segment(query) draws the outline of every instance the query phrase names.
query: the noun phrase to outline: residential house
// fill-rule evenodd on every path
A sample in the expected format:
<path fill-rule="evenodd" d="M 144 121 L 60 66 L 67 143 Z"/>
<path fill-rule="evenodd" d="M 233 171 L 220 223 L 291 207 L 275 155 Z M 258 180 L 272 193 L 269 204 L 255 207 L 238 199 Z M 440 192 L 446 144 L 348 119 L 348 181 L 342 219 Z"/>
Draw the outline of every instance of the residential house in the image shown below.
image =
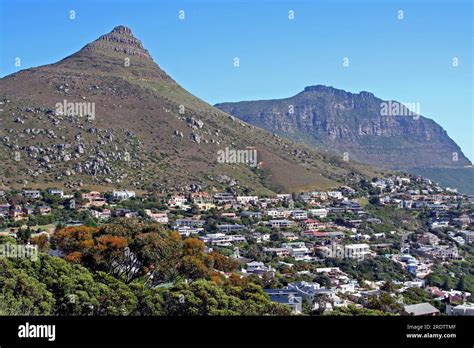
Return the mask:
<path fill-rule="evenodd" d="M 286 240 L 293 241 L 294 241 L 300 238 L 294 233 L 292 232 L 282 232 L 281 235 L 282 238 Z"/>
<path fill-rule="evenodd" d="M 182 226 L 183 227 L 178 227 L 177 230 L 180 235 L 188 237 L 192 234 L 196 234 L 196 235 L 204 231 L 204 229 L 200 227 Z"/>
<path fill-rule="evenodd" d="M 134 191 L 130 191 L 126 190 L 124 191 L 113 191 L 113 193 L 112 194 L 114 199 L 119 200 L 126 200 L 135 197 L 136 195 Z"/>
<path fill-rule="evenodd" d="M 285 257 L 290 255 L 290 251 L 289 249 L 284 247 L 279 247 L 281 248 L 264 248 L 264 252 L 271 254 L 277 257 Z"/>
<path fill-rule="evenodd" d="M 466 304 L 462 304 L 455 306 L 453 306 L 449 304 L 446 305 L 446 314 L 450 316 L 474 316 L 474 303 L 464 303 Z"/>
<path fill-rule="evenodd" d="M 255 243 L 260 243 L 265 242 L 270 240 L 270 234 L 260 233 L 256 232 L 252 234 L 252 238 L 257 242 Z"/>
<path fill-rule="evenodd" d="M 317 220 L 307 219 L 300 223 L 300 224 L 302 228 L 308 230 L 312 230 L 316 229 L 322 225 L 324 225 L 319 221 Z"/>
<path fill-rule="evenodd" d="M 251 211 L 242 211 L 240 214 L 241 217 L 251 218 L 257 220 L 263 219 L 262 218 L 262 213 L 258 211 L 257 212 Z"/>
<path fill-rule="evenodd" d="M 104 209 L 101 211 L 91 209 L 90 212 L 93 217 L 102 220 L 108 220 L 111 216 L 111 211 L 108 209 Z"/>
<path fill-rule="evenodd" d="M 258 196 L 237 196 L 236 199 L 238 203 L 245 205 L 250 204 L 256 204 L 254 203 L 258 202 Z"/>
<path fill-rule="evenodd" d="M 225 233 L 240 232 L 244 230 L 246 226 L 237 224 L 234 225 L 232 224 L 219 224 L 221 225 L 217 225 L 217 229 L 220 231 L 218 232 Z"/>
<path fill-rule="evenodd" d="M 17 205 L 14 205 L 10 207 L 9 213 L 9 217 L 14 220 L 19 220 L 24 218 L 23 210 L 21 206 Z"/>
<path fill-rule="evenodd" d="M 320 218 L 326 218 L 328 213 L 328 209 L 324 208 L 319 208 L 317 209 L 309 209 L 308 212 L 310 216 Z"/>
<path fill-rule="evenodd" d="M 186 206 L 187 200 L 185 196 L 179 195 L 172 195 L 168 202 L 167 201 L 168 206 L 173 207 L 179 207 L 181 208 Z"/>
<path fill-rule="evenodd" d="M 36 199 L 37 199 L 41 198 L 41 194 L 40 191 L 36 190 L 24 190 L 23 192 L 23 196 L 27 198 Z"/>
<path fill-rule="evenodd" d="M 35 207 L 31 205 L 26 205 L 22 207 L 23 215 L 24 216 L 30 216 L 34 215 L 35 211 Z"/>
<path fill-rule="evenodd" d="M 223 233 L 216 233 L 212 234 L 207 234 L 204 236 L 199 238 L 201 239 L 207 244 L 219 246 L 229 246 L 235 243 L 245 242 L 246 240 L 244 236 L 240 235 L 227 235 Z"/>
<path fill-rule="evenodd" d="M 48 194 L 56 196 L 60 196 L 58 197 L 62 198 L 64 197 L 64 191 L 61 189 L 48 189 Z"/>
<path fill-rule="evenodd" d="M 308 218 L 308 213 L 306 211 L 302 210 L 293 210 L 291 213 L 291 217 L 295 220 L 304 220 Z"/>
<path fill-rule="evenodd" d="M 262 262 L 253 261 L 246 264 L 246 269 L 241 270 L 243 273 L 252 274 L 258 275 L 260 277 L 264 275 L 269 275 L 267 274 L 274 275 L 275 273 L 275 268 L 274 270 L 271 266 L 267 266 Z"/>
<path fill-rule="evenodd" d="M 205 223 L 207 221 L 203 220 L 198 220 L 187 218 L 183 219 L 179 219 L 174 222 L 173 227 L 174 229 L 178 229 L 180 227 L 186 227 L 184 226 L 190 227 L 194 227 L 194 228 L 198 227 L 202 227 Z"/>
<path fill-rule="evenodd" d="M 277 199 L 280 201 L 291 201 L 293 200 L 292 195 L 293 194 L 277 194 Z"/>
<path fill-rule="evenodd" d="M 45 205 L 41 205 L 43 206 L 38 207 L 38 211 L 40 215 L 47 215 L 51 214 L 52 210 L 50 206 Z"/>
<path fill-rule="evenodd" d="M 191 199 L 193 203 L 194 204 L 200 209 L 198 210 L 206 211 L 216 207 L 216 206 L 213 202 L 213 197 L 206 192 L 194 192 L 192 193 L 191 194 Z"/>
<path fill-rule="evenodd" d="M 168 213 L 160 212 L 154 212 L 149 209 L 145 209 L 145 214 L 151 218 L 154 221 L 161 224 L 167 224 L 169 221 L 167 214 Z"/>
<path fill-rule="evenodd" d="M 237 202 L 236 198 L 235 197 L 232 193 L 224 192 L 220 193 L 216 193 L 214 196 L 214 201 L 220 205 L 229 204 L 233 204 Z"/>
<path fill-rule="evenodd" d="M 329 198 L 337 200 L 341 200 L 343 199 L 343 195 L 342 192 L 338 191 L 328 191 L 327 194 Z"/>
<path fill-rule="evenodd" d="M 458 231 L 458 233 L 461 233 L 462 237 L 465 239 L 466 243 L 471 244 L 473 244 L 474 242 L 474 231 L 466 230 L 461 230 L 463 231 Z"/>
<path fill-rule="evenodd" d="M 307 248 L 304 242 L 293 242 L 291 243 L 283 243 L 282 246 L 283 248 L 287 248 L 291 257 L 295 258 L 295 260 L 305 260 L 309 259 L 310 250 Z"/>
<path fill-rule="evenodd" d="M 294 225 L 294 222 L 289 220 L 283 219 L 279 220 L 270 220 L 268 223 L 269 226 L 271 226 L 271 228 L 280 229 L 284 228 L 288 228 Z"/>
<path fill-rule="evenodd" d="M 298 314 L 302 313 L 302 297 L 298 296 L 298 292 L 293 290 L 287 289 L 263 289 L 270 297 L 270 301 L 275 302 L 289 306 L 294 314 Z"/>
<path fill-rule="evenodd" d="M 277 208 L 279 209 L 270 209 L 266 211 L 266 215 L 271 217 L 273 219 L 281 218 L 285 218 L 289 216 L 289 212 L 288 211 L 281 208 Z"/>
<path fill-rule="evenodd" d="M 91 192 L 83 194 L 82 193 L 82 198 L 89 201 L 84 205 L 87 207 L 91 206 L 94 207 L 100 207 L 104 206 L 107 202 L 105 198 L 102 196 L 100 192 L 96 191 L 91 191 Z"/>
<path fill-rule="evenodd" d="M 374 254 L 370 249 L 369 245 L 364 243 L 359 243 L 361 244 L 350 244 L 344 245 L 344 253 L 345 257 L 352 258 L 361 259 Z"/>
<path fill-rule="evenodd" d="M 412 305 L 408 305 L 404 306 L 403 313 L 403 314 L 413 316 L 438 316 L 441 312 L 435 307 L 430 304 L 425 302 L 426 303 L 421 303 Z"/>

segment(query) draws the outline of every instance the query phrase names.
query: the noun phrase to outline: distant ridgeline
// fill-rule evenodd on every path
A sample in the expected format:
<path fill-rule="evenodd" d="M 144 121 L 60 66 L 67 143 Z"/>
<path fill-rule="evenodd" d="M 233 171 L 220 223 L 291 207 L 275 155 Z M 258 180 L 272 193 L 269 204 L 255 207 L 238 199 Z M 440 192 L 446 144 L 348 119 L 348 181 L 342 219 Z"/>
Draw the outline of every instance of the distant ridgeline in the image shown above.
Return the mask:
<path fill-rule="evenodd" d="M 474 184 L 471 163 L 456 143 L 449 137 L 444 129 L 432 120 L 421 115 L 419 103 L 388 101 L 377 98 L 370 92 L 351 93 L 328 86 L 317 85 L 307 87 L 301 92 L 289 98 L 272 100 L 249 101 L 215 104 L 216 107 L 244 121 L 290 139 L 310 145 L 316 148 L 337 154 L 346 160 L 353 160 L 383 168 L 403 170 L 417 174 L 425 175 L 444 186 L 456 188 L 463 192 L 474 192 Z"/>

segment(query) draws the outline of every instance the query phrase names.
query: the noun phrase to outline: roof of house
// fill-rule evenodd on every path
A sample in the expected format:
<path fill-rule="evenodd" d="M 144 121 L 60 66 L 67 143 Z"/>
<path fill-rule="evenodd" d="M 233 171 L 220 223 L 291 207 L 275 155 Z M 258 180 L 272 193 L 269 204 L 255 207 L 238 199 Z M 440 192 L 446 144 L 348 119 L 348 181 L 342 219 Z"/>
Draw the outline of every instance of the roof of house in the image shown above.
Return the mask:
<path fill-rule="evenodd" d="M 439 310 L 430 304 L 428 303 L 421 303 L 417 304 L 404 306 L 404 308 L 405 312 L 411 315 L 418 316 L 422 315 L 426 315 L 435 313 L 439 313 Z"/>

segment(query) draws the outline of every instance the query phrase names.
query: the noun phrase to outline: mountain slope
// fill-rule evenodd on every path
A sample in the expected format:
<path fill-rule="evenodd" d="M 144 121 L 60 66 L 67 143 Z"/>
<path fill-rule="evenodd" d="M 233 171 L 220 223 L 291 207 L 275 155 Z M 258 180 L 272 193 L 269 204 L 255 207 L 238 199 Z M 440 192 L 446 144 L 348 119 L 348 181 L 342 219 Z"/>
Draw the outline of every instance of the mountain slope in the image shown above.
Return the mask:
<path fill-rule="evenodd" d="M 222 186 L 232 183 L 256 192 L 291 191 L 306 188 L 324 188 L 333 187 L 362 176 L 374 176 L 381 173 L 373 168 L 318 152 L 308 147 L 276 136 L 240 121 L 196 98 L 181 87 L 155 63 L 142 44 L 127 27 L 119 26 L 86 46 L 78 52 L 56 63 L 22 71 L 0 79 L 0 95 L 3 111 L 0 115 L 0 162 L 3 168 L 0 178 L 4 186 L 130 187 L 161 190 L 178 189 L 195 184 L 203 187 Z M 257 150 L 259 168 L 254 168 L 246 164 L 233 164 L 217 163 L 218 151 L 227 148 L 238 150 L 250 148 Z"/>
<path fill-rule="evenodd" d="M 466 158 L 457 144 L 447 135 L 446 131 L 432 120 L 411 112 L 400 103 L 393 101 L 383 101 L 367 91 L 355 94 L 330 87 L 318 85 L 308 87 L 293 97 L 277 100 L 246 101 L 242 102 L 217 104 L 216 107 L 249 123 L 314 147 L 328 150 L 351 159 L 379 167 L 408 170 L 415 168 L 463 168 L 472 166 L 470 161 Z M 388 113 L 382 112 L 384 108 L 389 109 Z"/>

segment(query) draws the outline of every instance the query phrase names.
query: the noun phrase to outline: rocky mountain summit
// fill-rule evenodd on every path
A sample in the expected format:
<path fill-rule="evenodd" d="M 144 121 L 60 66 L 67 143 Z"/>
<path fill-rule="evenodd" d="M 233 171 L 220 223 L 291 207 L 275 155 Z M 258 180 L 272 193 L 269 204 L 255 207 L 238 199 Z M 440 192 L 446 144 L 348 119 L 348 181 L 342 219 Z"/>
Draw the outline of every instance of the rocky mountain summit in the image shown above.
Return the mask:
<path fill-rule="evenodd" d="M 54 64 L 23 70 L 0 79 L 0 108 L 4 110 L 0 115 L 0 160 L 2 167 L 0 174 L 0 187 L 80 186 L 97 187 L 109 186 L 161 191 L 186 187 L 212 187 L 232 184 L 236 188 L 261 192 L 290 191 L 302 188 L 329 188 L 361 177 L 377 175 L 378 170 L 320 152 L 247 124 L 209 105 L 186 91 L 155 63 L 146 49 L 128 27 L 118 26 L 72 55 Z M 217 163 L 218 151 L 226 148 L 240 150 L 257 149 L 259 165 L 255 168 L 243 163 Z"/>
<path fill-rule="evenodd" d="M 95 41 L 89 44 L 84 47 L 85 50 L 94 50 L 111 51 L 121 53 L 132 56 L 137 56 L 149 60 L 153 60 L 148 51 L 143 46 L 141 41 L 134 37 L 130 28 L 123 26 L 117 26 L 109 33 L 101 36 Z"/>

